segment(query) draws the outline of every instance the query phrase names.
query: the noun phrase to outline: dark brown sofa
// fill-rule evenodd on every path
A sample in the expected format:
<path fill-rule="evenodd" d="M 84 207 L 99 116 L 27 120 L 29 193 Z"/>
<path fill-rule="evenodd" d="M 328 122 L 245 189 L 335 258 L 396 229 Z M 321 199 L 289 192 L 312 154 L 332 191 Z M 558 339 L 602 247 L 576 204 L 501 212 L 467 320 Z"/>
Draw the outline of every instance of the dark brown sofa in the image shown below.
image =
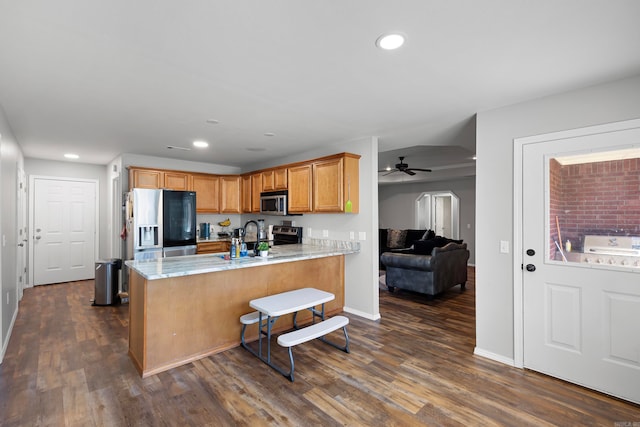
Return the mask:
<path fill-rule="evenodd" d="M 458 243 L 451 241 L 441 247 L 432 247 L 430 255 L 425 255 L 405 252 L 401 253 L 395 252 L 386 252 L 381 255 L 381 262 L 386 266 L 386 284 L 391 293 L 396 288 L 404 289 L 425 294 L 432 297 L 454 286 L 461 285 L 461 290 L 465 289 L 467 278 L 467 263 L 470 255 L 466 243 Z M 415 244 L 416 248 L 419 244 Z"/>
<path fill-rule="evenodd" d="M 422 239 L 429 239 L 435 237 L 435 233 L 431 230 L 423 229 L 399 229 L 379 228 L 379 261 L 381 255 L 385 252 L 406 252 L 412 250 L 415 242 Z M 400 231 L 400 238 L 393 238 L 395 233 Z M 380 260 L 379 269 L 384 270 L 385 267 Z M 392 236 L 390 237 L 390 232 Z"/>

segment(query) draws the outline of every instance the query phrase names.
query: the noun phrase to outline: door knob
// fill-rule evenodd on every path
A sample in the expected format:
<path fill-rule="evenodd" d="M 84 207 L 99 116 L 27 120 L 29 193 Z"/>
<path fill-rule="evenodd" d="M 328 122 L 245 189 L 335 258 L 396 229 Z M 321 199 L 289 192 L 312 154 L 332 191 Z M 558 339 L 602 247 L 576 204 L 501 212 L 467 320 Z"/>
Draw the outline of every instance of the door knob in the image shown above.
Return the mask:
<path fill-rule="evenodd" d="M 534 272 L 536 269 L 535 265 L 531 264 L 527 264 L 526 266 L 526 270 L 530 272 Z"/>
<path fill-rule="evenodd" d="M 535 254 L 535 250 L 531 249 L 527 249 L 526 254 L 529 256 L 534 256 Z"/>
<path fill-rule="evenodd" d="M 37 240 L 41 239 L 41 236 L 35 236 L 36 241 Z"/>
<path fill-rule="evenodd" d="M 24 243 L 19 243 L 18 245 L 19 247 L 23 247 L 24 245 Z"/>

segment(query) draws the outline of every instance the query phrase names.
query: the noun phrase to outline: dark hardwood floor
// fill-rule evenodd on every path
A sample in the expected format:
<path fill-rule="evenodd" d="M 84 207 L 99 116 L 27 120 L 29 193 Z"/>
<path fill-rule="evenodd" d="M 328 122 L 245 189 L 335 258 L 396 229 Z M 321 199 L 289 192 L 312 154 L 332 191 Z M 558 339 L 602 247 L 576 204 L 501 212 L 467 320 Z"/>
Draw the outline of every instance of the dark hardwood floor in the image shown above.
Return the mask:
<path fill-rule="evenodd" d="M 433 301 L 409 292 L 380 292 L 381 321 L 373 322 L 348 314 L 352 353 L 347 354 L 315 341 L 296 347 L 296 382 L 292 383 L 239 347 L 142 380 L 127 356 L 128 305 L 92 308 L 93 280 L 26 289 L 4 362 L 0 366 L 0 425 L 5 426 L 117 426 L 126 425 L 153 426 L 314 425 L 331 426 L 416 425 L 441 426 L 482 425 L 521 426 L 640 426 L 640 407 L 530 371 L 517 369 L 473 355 L 475 330 L 473 274 L 464 294 L 456 287 Z M 278 360 L 285 361 L 286 352 L 278 347 Z"/>

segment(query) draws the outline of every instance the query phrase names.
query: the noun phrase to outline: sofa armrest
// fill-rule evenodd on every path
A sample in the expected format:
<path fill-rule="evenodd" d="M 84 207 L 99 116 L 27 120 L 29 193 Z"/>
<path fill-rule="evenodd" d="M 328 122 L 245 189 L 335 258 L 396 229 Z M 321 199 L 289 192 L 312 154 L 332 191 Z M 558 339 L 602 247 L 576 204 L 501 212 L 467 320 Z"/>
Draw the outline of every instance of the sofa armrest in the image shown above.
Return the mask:
<path fill-rule="evenodd" d="M 407 269 L 431 271 L 431 264 L 432 256 L 428 255 L 417 255 L 410 253 L 386 252 L 382 254 L 381 259 L 382 263 L 387 267 L 405 268 Z"/>

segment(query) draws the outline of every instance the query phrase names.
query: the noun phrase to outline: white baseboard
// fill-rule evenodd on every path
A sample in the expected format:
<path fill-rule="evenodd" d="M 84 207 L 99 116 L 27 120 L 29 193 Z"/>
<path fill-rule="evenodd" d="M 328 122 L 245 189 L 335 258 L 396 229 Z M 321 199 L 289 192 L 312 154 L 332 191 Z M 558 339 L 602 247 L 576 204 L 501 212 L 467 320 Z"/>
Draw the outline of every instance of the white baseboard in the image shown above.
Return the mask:
<path fill-rule="evenodd" d="M 8 343 L 9 343 L 14 325 L 17 318 L 18 310 L 18 306 L 16 306 L 16 308 L 12 317 L 12 319 L 8 329 L 6 338 L 4 343 L 2 343 L 2 348 L 0 352 L 0 364 L 1 364 L 4 358 L 4 356 L 8 347 Z"/>
<path fill-rule="evenodd" d="M 365 318 L 369 320 L 376 321 L 380 319 L 382 317 L 378 314 L 377 316 L 372 316 L 371 314 L 367 313 L 347 307 L 343 307 L 343 310 L 348 313 L 352 314 Z"/>
<path fill-rule="evenodd" d="M 475 347 L 474 350 L 474 355 L 480 356 L 489 359 L 511 366 L 515 367 L 515 362 L 513 358 L 510 358 L 494 353 Z"/>

